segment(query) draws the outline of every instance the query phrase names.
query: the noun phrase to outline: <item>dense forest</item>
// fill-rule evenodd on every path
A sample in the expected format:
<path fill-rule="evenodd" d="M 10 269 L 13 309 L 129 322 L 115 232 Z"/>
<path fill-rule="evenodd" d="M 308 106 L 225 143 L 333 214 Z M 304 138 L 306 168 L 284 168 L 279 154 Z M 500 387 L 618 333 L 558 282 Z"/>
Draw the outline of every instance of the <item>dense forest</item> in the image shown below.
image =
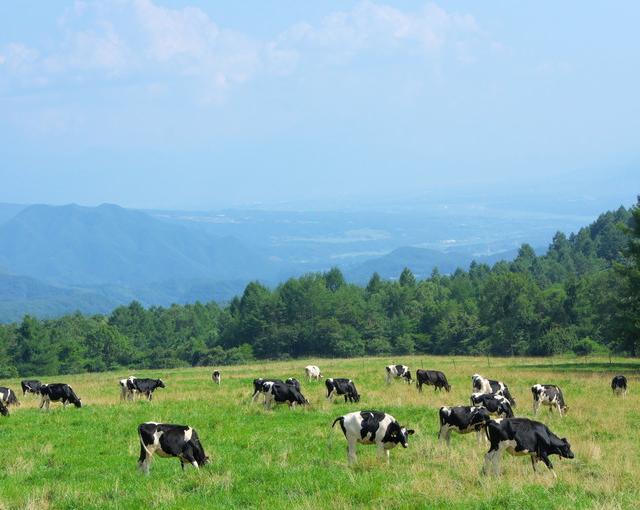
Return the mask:
<path fill-rule="evenodd" d="M 27 316 L 19 323 L 0 326 L 0 377 L 103 371 L 122 367 L 149 368 L 240 363 L 253 359 L 278 359 L 307 356 L 344 357 L 366 355 L 423 353 L 440 354 L 544 355 L 563 353 L 613 352 L 634 356 L 640 354 L 640 200 L 633 208 L 604 213 L 595 222 L 572 235 L 555 234 L 546 254 L 537 256 L 529 245 L 522 245 L 516 260 L 489 265 L 472 263 L 469 269 L 442 276 L 436 269 L 429 278 L 418 281 L 407 267 L 395 281 L 385 281 L 374 273 L 365 288 L 347 283 L 338 268 L 289 280 L 272 290 L 257 282 L 249 283 L 242 294 L 223 307 L 214 302 L 144 308 L 137 302 L 116 308 L 110 315 L 85 316 L 78 313 L 46 321 Z"/>

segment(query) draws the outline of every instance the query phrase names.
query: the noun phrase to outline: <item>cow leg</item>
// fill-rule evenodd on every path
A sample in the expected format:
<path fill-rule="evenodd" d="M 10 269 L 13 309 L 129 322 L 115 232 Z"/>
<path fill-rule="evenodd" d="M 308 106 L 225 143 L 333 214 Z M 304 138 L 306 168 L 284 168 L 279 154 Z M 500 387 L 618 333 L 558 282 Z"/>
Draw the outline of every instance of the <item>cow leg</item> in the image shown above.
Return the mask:
<path fill-rule="evenodd" d="M 149 402 L 150 400 L 151 402 L 153 393 L 152 391 L 148 391 L 150 392 L 147 392 L 147 398 Z"/>
<path fill-rule="evenodd" d="M 536 455 L 535 454 L 531 454 L 530 457 L 532 465 L 534 472 L 536 472 L 537 474 L 537 469 L 536 465 L 538 460 Z"/>
<path fill-rule="evenodd" d="M 43 394 L 41 397 L 41 402 L 39 408 L 42 409 L 45 403 L 45 398 Z"/>
<path fill-rule="evenodd" d="M 149 465 L 151 460 L 151 456 L 144 446 L 141 441 L 141 449 L 138 464 L 139 469 L 147 476 L 149 472 Z"/>
<path fill-rule="evenodd" d="M 557 409 L 560 416 L 562 419 L 563 413 L 562 415 L 562 410 L 560 406 L 559 402 L 556 402 Z"/>
<path fill-rule="evenodd" d="M 255 401 L 260 392 L 259 390 L 257 391 L 255 391 L 253 395 L 251 400 L 253 401 L 251 402 L 255 402 Z"/>
<path fill-rule="evenodd" d="M 552 473 L 555 479 L 557 476 L 553 468 L 553 464 L 552 463 L 545 452 L 541 451 L 538 457 L 547 467 Z"/>
<path fill-rule="evenodd" d="M 534 416 L 538 416 L 537 415 L 539 408 L 539 404 L 538 402 L 534 400 L 533 405 L 533 412 Z"/>
<path fill-rule="evenodd" d="M 493 463 L 493 459 L 495 455 L 498 451 L 496 450 L 491 449 L 485 454 L 484 461 L 482 472 L 483 475 L 487 475 L 491 474 L 491 467 Z"/>
<path fill-rule="evenodd" d="M 356 442 L 354 441 L 349 441 L 348 444 L 348 461 L 350 465 L 354 464 L 355 463 L 357 459 L 356 454 Z"/>

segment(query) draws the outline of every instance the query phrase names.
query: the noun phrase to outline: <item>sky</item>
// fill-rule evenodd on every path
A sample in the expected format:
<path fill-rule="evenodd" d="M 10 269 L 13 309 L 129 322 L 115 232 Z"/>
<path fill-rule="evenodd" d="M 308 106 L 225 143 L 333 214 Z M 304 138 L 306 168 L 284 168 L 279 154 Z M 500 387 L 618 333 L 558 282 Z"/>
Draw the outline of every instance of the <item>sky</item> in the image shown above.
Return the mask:
<path fill-rule="evenodd" d="M 587 1 L 514 2 L 510 0 L 431 2 L 325 1 L 321 2 L 277 1 L 208 2 L 191 0 L 122 0 L 58 2 L 0 2 L 0 202 L 96 205 L 103 202 L 146 208 L 206 209 L 263 204 L 371 201 L 424 194 L 452 194 L 459 190 L 499 190 L 508 193 L 530 190 L 611 194 L 632 199 L 640 192 L 640 53 L 640 2 L 624 0 L 613 4 Z"/>

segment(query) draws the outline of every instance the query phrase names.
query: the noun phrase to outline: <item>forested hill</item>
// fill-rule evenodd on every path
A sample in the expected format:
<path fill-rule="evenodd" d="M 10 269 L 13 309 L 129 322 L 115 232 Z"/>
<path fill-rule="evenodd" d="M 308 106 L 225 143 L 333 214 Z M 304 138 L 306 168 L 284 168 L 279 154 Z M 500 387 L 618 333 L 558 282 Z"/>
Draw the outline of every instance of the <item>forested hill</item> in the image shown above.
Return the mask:
<path fill-rule="evenodd" d="M 640 314 L 640 209 L 638 204 L 629 210 L 623 208 L 603 214 L 593 223 L 568 237 L 561 233 L 556 234 L 546 253 L 537 257 L 530 245 L 523 245 L 514 261 L 490 265 L 473 263 L 468 270 L 460 269 L 445 277 L 434 271 L 429 278 L 417 281 L 410 269 L 404 269 L 396 281 L 384 281 L 375 273 L 364 288 L 347 283 L 338 269 L 291 279 L 271 290 L 256 282 L 249 284 L 242 295 L 223 308 L 214 303 L 144 308 L 136 302 L 116 308 L 110 315 L 85 316 L 78 314 L 42 321 L 26 315 L 21 323 L 0 326 L 0 376 L 49 374 L 105 370 L 120 367 L 168 367 L 184 365 L 215 365 L 257 358 L 282 358 L 302 356 L 355 356 L 369 354 L 406 353 L 544 355 L 570 351 L 583 354 L 596 350 L 609 350 L 635 355 L 640 352 L 637 318 Z"/>

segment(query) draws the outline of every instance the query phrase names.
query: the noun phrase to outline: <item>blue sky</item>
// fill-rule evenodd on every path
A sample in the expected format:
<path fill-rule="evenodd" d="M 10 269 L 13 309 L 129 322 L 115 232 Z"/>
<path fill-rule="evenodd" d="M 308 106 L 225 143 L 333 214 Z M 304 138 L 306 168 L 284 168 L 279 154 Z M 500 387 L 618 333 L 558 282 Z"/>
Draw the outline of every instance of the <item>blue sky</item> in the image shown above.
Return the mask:
<path fill-rule="evenodd" d="M 432 192 L 453 193 L 459 189 L 572 189 L 574 181 L 586 192 L 608 191 L 633 198 L 640 190 L 640 42 L 638 2 L 467 2 L 308 2 L 290 1 L 220 2 L 129 0 L 94 2 L 47 2 L 27 0 L 0 4 L 0 202 L 117 203 L 127 206 L 202 209 L 258 203 L 369 200 Z"/>

